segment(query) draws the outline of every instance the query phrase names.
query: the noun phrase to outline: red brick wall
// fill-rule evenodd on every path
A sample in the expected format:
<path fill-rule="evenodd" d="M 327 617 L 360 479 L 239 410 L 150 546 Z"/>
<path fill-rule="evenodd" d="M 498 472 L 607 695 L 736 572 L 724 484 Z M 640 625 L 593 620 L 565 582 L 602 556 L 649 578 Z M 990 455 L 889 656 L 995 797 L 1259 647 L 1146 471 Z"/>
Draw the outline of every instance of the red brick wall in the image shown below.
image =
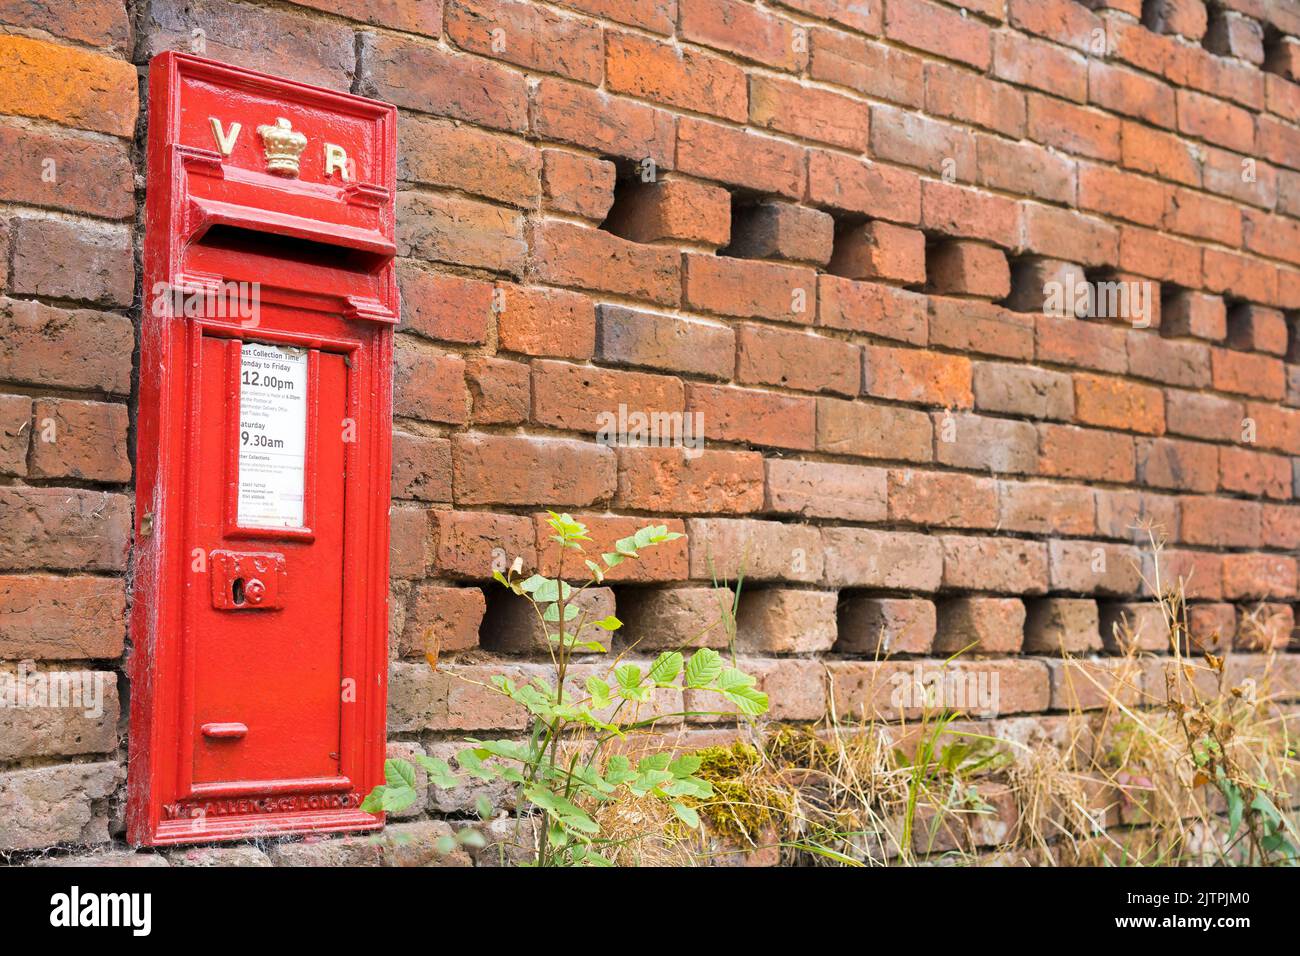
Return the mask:
<path fill-rule="evenodd" d="M 1060 647 L 1089 656 L 1115 651 L 1109 624 L 1147 596 L 1138 568 L 1155 570 L 1134 523 L 1150 519 L 1169 540 L 1162 574 L 1189 574 L 1196 621 L 1222 633 L 1242 674 L 1262 666 L 1261 644 L 1290 642 L 1300 527 L 1292 470 L 1300 434 L 1300 9 L 1276 0 L 984 0 L 958 6 L 927 0 L 308 0 L 259 3 L 230 0 L 0 0 L 0 661 L 106 674 L 103 714 L 0 709 L 0 850 L 121 843 L 126 634 L 143 140 L 141 75 L 151 55 L 174 47 L 397 103 L 401 110 L 399 237 L 404 312 L 396 358 L 390 727 L 395 752 L 444 749 L 462 731 L 519 730 L 523 717 L 447 675 L 543 666 L 488 579 L 494 560 L 547 564 L 542 508 L 579 512 L 603 542 L 654 516 L 689 538 L 614 576 L 599 597 L 645 650 L 680 643 L 716 604 L 709 579 L 746 569 L 737 646 L 785 719 L 822 717 L 829 685 L 842 715 L 884 705 L 870 689 L 910 662 L 875 662 L 881 630 L 898 657 L 944 656 L 978 639 L 963 667 L 1000 676 L 999 716 L 1064 710 Z M 1149 282 L 1150 322 L 1043 315 L 1048 282 Z M 630 411 L 701 414 L 705 449 L 608 447 L 596 435 L 621 403 Z M 1265 639 L 1236 625 L 1261 604 L 1274 626 Z M 422 662 L 424 631 L 440 643 L 444 674 Z M 690 725 L 673 729 L 689 745 L 716 732 Z M 304 849 L 277 848 L 276 860 L 313 859 Z M 456 809 L 435 796 L 415 816 Z"/>

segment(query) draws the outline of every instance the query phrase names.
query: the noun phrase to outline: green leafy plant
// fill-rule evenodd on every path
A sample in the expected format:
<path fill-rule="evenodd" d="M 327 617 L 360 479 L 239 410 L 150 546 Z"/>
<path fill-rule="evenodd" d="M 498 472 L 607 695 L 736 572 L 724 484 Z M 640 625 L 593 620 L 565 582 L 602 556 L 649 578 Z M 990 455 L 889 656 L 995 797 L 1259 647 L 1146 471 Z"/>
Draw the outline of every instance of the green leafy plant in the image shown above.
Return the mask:
<path fill-rule="evenodd" d="M 587 557 L 583 545 L 591 541 L 587 527 L 567 514 L 549 513 L 548 523 L 561 554 L 554 579 L 536 573 L 522 578 L 519 560 L 507 573 L 494 572 L 494 579 L 531 604 L 547 639 L 555 679 L 517 682 L 502 674 L 492 677 L 489 687 L 524 708 L 532 718 L 528 736 L 524 740 L 467 738 L 453 768 L 444 760 L 423 756 L 415 758 L 434 786 L 452 789 L 468 778 L 486 782 L 503 782 L 516 788 L 519 813 L 531 811 L 543 819 L 534 857 L 536 865 L 610 865 L 602 851 L 611 841 L 604 838 L 592 810 L 601 804 L 627 797 L 663 800 L 686 827 L 697 828 L 701 821 L 691 802 L 713 795 L 711 785 L 696 774 L 702 762 L 698 756 L 650 753 L 634 761 L 616 746 L 668 716 L 687 716 L 688 711 L 642 718 L 638 712 L 662 691 L 679 695 L 688 690 L 715 695 L 732 709 L 689 713 L 755 717 L 767 712 L 768 701 L 753 677 L 730 665 L 713 649 L 664 651 L 647 666 L 618 657 L 599 675 L 588 676 L 580 689 L 573 686 L 569 668 L 575 652 L 605 653 L 599 634 L 618 630 L 622 623 L 614 616 L 592 620 L 577 598 L 589 587 L 601 584 L 610 569 L 639 558 L 641 551 L 683 537 L 661 525 L 650 525 L 619 541 L 597 561 Z M 368 812 L 400 811 L 417 800 L 415 768 L 406 760 L 392 759 L 385 763 L 385 783 L 373 789 L 361 807 Z M 578 552 L 587 571 L 586 582 L 575 588 L 564 577 L 566 553 Z M 453 840 L 469 845 L 481 838 L 464 829 Z"/>

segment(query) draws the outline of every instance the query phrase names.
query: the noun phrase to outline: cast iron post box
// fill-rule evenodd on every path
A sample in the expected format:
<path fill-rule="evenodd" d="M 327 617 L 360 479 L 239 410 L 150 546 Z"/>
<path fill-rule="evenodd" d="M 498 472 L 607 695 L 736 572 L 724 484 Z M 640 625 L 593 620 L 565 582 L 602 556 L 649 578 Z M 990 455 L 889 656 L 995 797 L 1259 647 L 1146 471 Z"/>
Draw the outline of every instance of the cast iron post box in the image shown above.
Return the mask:
<path fill-rule="evenodd" d="M 171 51 L 154 59 L 150 71 L 144 303 L 140 349 L 136 524 L 133 582 L 128 836 L 136 844 L 172 844 L 291 832 L 371 829 L 381 821 L 358 806 L 381 777 L 384 750 L 393 329 L 399 314 L 394 268 L 395 108 Z"/>

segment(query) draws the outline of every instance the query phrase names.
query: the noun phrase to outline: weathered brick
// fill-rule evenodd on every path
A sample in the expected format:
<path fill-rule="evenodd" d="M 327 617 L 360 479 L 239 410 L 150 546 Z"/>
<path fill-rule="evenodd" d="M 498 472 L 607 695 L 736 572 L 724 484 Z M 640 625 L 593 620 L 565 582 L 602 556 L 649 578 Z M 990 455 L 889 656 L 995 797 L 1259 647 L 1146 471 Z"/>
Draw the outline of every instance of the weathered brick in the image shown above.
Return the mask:
<path fill-rule="evenodd" d="M 714 440 L 810 451 L 814 446 L 818 430 L 815 400 L 811 397 L 785 395 L 777 393 L 734 387 L 687 383 L 687 412 L 703 416 L 705 437 Z"/>
<path fill-rule="evenodd" d="M 435 45 L 394 34 L 362 32 L 357 35 L 358 91 L 413 110 L 504 130 L 522 131 L 528 126 L 528 92 L 524 76 L 489 60 L 454 53 Z M 517 42 L 527 43 L 527 38 L 517 37 Z"/>
<path fill-rule="evenodd" d="M 764 461 L 766 472 L 766 487 L 765 510 L 783 514 L 832 518 L 853 521 L 875 521 L 884 519 L 888 513 L 887 472 L 883 469 L 865 466 L 771 458 Z"/>
<path fill-rule="evenodd" d="M 955 351 L 996 356 L 1026 361 L 1033 357 L 1035 351 L 1033 318 L 981 300 L 933 296 L 929 298 L 930 345 Z"/>
<path fill-rule="evenodd" d="M 1196 496 L 1182 498 L 1180 504 L 1180 539 L 1187 544 L 1245 548 L 1258 547 L 1260 540 L 1260 507 L 1258 503 L 1222 498 Z"/>
<path fill-rule="evenodd" d="M 929 592 L 937 590 L 942 580 L 943 558 L 939 541 L 928 535 L 909 532 L 897 532 L 848 527 L 827 527 L 822 532 L 825 555 L 825 584 L 834 587 L 867 587 Z"/>
<path fill-rule="evenodd" d="M 536 71 L 559 74 L 585 83 L 598 84 L 602 74 L 602 31 L 598 25 L 588 20 L 558 15 L 547 9 L 514 0 L 446 0 L 443 16 L 446 35 L 461 49 L 483 56 L 494 57 Z M 506 36 L 506 43 L 496 43 L 496 36 Z"/>
<path fill-rule="evenodd" d="M 884 346 L 866 346 L 863 350 L 863 392 L 874 397 L 961 409 L 969 408 L 973 405 L 971 362 L 965 357 L 914 349 L 900 349 Z"/>
<path fill-rule="evenodd" d="M 399 124 L 399 178 L 406 182 L 450 187 L 522 208 L 535 208 L 539 192 L 542 161 L 537 149 L 514 138 L 488 132 L 452 121 L 422 117 L 412 117 Z"/>
<path fill-rule="evenodd" d="M 986 529 L 998 526 L 997 483 L 993 479 L 952 473 L 921 471 L 908 468 L 889 470 L 889 516 L 891 520 L 926 526 Z"/>
<path fill-rule="evenodd" d="M 167 49 L 193 52 L 200 40 L 203 55 L 253 69 L 347 92 L 354 83 L 357 65 L 356 36 L 353 25 L 337 20 L 328 21 L 293 8 L 266 9 L 251 17 L 245 5 L 229 0 L 158 0 L 140 11 L 135 26 L 137 55 L 141 64 Z M 336 2 L 329 7 L 331 13 L 345 13 Z"/>
<path fill-rule="evenodd" d="M 774 588 L 743 591 L 740 598 L 736 621 L 736 648 L 743 652 L 767 654 L 810 653 L 830 650 L 836 641 L 836 592 Z"/>
<path fill-rule="evenodd" d="M 678 120 L 675 159 L 678 170 L 691 175 L 775 194 L 797 200 L 802 198 L 806 179 L 805 151 L 786 142 L 749 133 L 690 117 L 683 117 Z"/>
<path fill-rule="evenodd" d="M 930 251 L 926 259 L 926 268 L 930 289 L 945 294 L 966 294 L 993 299 L 1003 299 L 1010 293 L 1010 270 L 1005 256 L 1001 250 L 980 243 L 957 241 L 940 244 Z"/>
<path fill-rule="evenodd" d="M 870 96 L 913 107 L 921 108 L 924 98 L 924 59 L 901 49 L 836 30 L 815 27 L 810 31 L 811 51 L 809 75 L 814 79 L 850 88 Z M 879 15 L 884 5 L 868 5 L 852 9 L 835 3 L 828 15 L 835 18 L 855 9 Z M 878 36 L 879 29 L 867 31 Z M 801 0 L 822 3 L 826 0 Z"/>
<path fill-rule="evenodd" d="M 450 587 L 429 583 L 421 583 L 414 588 L 406 613 L 404 626 L 398 647 L 400 656 L 424 655 L 436 660 L 440 655 L 475 649 L 479 646 L 479 630 L 486 608 L 483 591 L 473 587 Z"/>
<path fill-rule="evenodd" d="M 823 573 L 823 545 L 819 529 L 803 525 L 738 518 L 692 518 L 687 523 L 690 546 L 690 574 L 695 580 L 720 581 L 736 580 L 742 573 L 747 580 L 762 581 L 780 580 L 811 583 L 821 581 Z"/>
<path fill-rule="evenodd" d="M 531 380 L 528 366 L 524 363 L 490 357 L 478 356 L 466 359 L 466 381 L 471 403 L 471 421 L 476 425 L 497 424 L 518 424 L 527 420 L 531 410 Z"/>
<path fill-rule="evenodd" d="M 614 501 L 617 507 L 648 511 L 678 513 L 745 513 L 758 510 L 763 500 L 763 459 L 759 453 L 644 446 L 619 448 L 618 453 L 618 486 Z"/>
<path fill-rule="evenodd" d="M 775 259 L 824 265 L 831 259 L 834 237 L 834 219 L 825 212 L 783 202 L 761 202 L 737 209 L 734 213 L 728 255 L 742 258 Z"/>
<path fill-rule="evenodd" d="M 1001 481 L 998 483 L 999 507 L 997 526 L 1001 530 L 1024 533 L 1078 535 L 1091 534 L 1096 524 L 1094 517 L 1094 492 L 1085 487 L 1052 483 Z"/>
<path fill-rule="evenodd" d="M 1219 487 L 1225 491 L 1285 500 L 1292 497 L 1292 477 L 1290 461 L 1285 457 L 1273 455 L 1242 448 L 1226 448 L 1219 449 Z"/>
<path fill-rule="evenodd" d="M 1296 595 L 1297 572 L 1295 559 L 1291 557 L 1256 553 L 1232 553 L 1223 555 L 1224 597 L 1229 600 L 1252 599 L 1274 599 L 1286 601 L 1293 600 Z"/>
<path fill-rule="evenodd" d="M 532 92 L 531 120 L 533 131 L 542 137 L 583 147 L 602 154 L 640 162 L 648 159 L 659 169 L 670 169 L 673 164 L 673 117 L 664 111 L 598 90 L 559 79 L 541 78 Z"/>
<path fill-rule="evenodd" d="M 449 194 L 400 192 L 397 199 L 398 249 L 400 255 L 427 261 L 475 267 L 516 276 L 523 270 L 527 245 L 524 236 L 524 218 L 519 211 Z"/>
<path fill-rule="evenodd" d="M 394 415 L 428 421 L 455 424 L 465 423 L 467 416 L 464 359 L 460 356 L 422 347 L 409 337 L 399 335 L 394 352 Z"/>
<path fill-rule="evenodd" d="M 926 654 L 932 649 L 936 631 L 936 609 L 932 600 L 916 598 L 876 598 L 855 596 L 842 601 L 839 607 L 837 652 L 883 656 L 897 654 Z"/>
<path fill-rule="evenodd" d="M 728 587 L 641 588 L 623 589 L 617 595 L 618 614 L 625 626 L 617 633 L 617 640 L 642 651 L 703 647 L 722 648 L 730 645 L 734 594 Z"/>
<path fill-rule="evenodd" d="M 988 27 L 976 19 L 963 16 L 955 10 L 922 0 L 894 0 L 885 10 L 885 35 L 891 40 L 951 59 L 966 63 L 980 70 L 986 69 L 991 63 L 991 35 Z"/>
<path fill-rule="evenodd" d="M 602 221 L 613 204 L 617 167 L 611 162 L 560 149 L 550 148 L 542 151 L 542 167 L 541 180 L 543 200 L 547 208 L 595 221 Z"/>
<path fill-rule="evenodd" d="M 817 325 L 829 328 L 866 333 L 922 346 L 928 342 L 926 301 L 923 295 L 889 286 L 865 282 L 858 282 L 833 276 L 821 275 L 818 280 Z"/>
<path fill-rule="evenodd" d="M 757 74 L 749 78 L 749 120 L 752 125 L 785 133 L 804 139 L 835 145 L 857 152 L 864 152 L 868 146 L 872 121 L 870 108 L 860 100 L 784 78 Z"/>
<path fill-rule="evenodd" d="M 0 818 L 7 822 L 0 834 L 0 849 L 11 850 L 41 849 L 62 843 L 85 845 L 108 843 L 111 811 L 107 803 L 125 776 L 122 766 L 115 762 L 103 761 L 12 770 L 0 774 Z"/>
<path fill-rule="evenodd" d="M 114 403 L 84 402 L 62 399 L 37 399 L 32 409 L 33 435 L 30 460 L 30 476 L 45 478 L 67 478 L 116 483 L 131 480 L 131 466 L 127 451 L 128 413 L 126 406 Z"/>
<path fill-rule="evenodd" d="M 1053 591 L 1081 594 L 1107 594 L 1121 596 L 1138 594 L 1142 584 L 1141 553 L 1137 546 L 1074 540 L 1054 540 L 1048 543 L 1051 587 Z"/>
<path fill-rule="evenodd" d="M 1138 479 L 1144 486 L 1202 492 L 1213 492 L 1218 486 L 1218 450 L 1210 444 L 1174 439 L 1138 439 L 1135 446 Z"/>
<path fill-rule="evenodd" d="M 1282 362 L 1274 357 L 1253 353 L 1240 352 L 1216 347 L 1211 349 L 1211 371 L 1213 386 L 1218 390 L 1277 401 L 1285 395 L 1285 373 Z"/>
<path fill-rule="evenodd" d="M 398 264 L 398 275 L 402 306 L 402 324 L 404 329 L 438 340 L 466 344 L 480 344 L 486 340 L 493 311 L 493 286 L 488 282 L 451 275 L 443 275 L 425 269 L 410 260 L 401 260 Z"/>
<path fill-rule="evenodd" d="M 1038 454 L 1038 434 L 1031 423 L 969 414 L 936 413 L 934 417 L 935 440 L 934 455 L 936 461 L 957 467 L 997 473 L 1030 474 L 1035 473 Z"/>
<path fill-rule="evenodd" d="M 1133 440 L 1130 436 L 1093 429 L 1085 429 L 1066 425 L 1044 424 L 1039 426 L 1039 448 L 1038 473 L 1045 476 L 1078 478 L 1127 483 L 1133 481 L 1135 474 L 1135 457 Z"/>
<path fill-rule="evenodd" d="M 937 627 L 934 651 L 946 654 L 965 652 L 976 654 L 1018 654 L 1024 639 L 1025 605 L 1017 598 L 961 597 L 942 601 L 938 606 Z"/>
<path fill-rule="evenodd" d="M 918 173 L 822 150 L 810 150 L 808 156 L 808 198 L 816 205 L 904 224 L 915 225 L 921 221 L 922 203 L 922 185 Z"/>
<path fill-rule="evenodd" d="M 1163 392 L 1158 388 L 1136 384 L 1123 379 L 1079 373 L 1074 374 L 1075 395 L 1074 408 L 1074 419 L 1082 424 L 1158 435 L 1164 432 L 1164 415 Z"/>
<path fill-rule="evenodd" d="M 446 502 L 452 498 L 452 476 L 450 443 L 448 439 L 394 430 L 392 438 L 392 495 L 396 498 Z"/>
<path fill-rule="evenodd" d="M 1064 654 L 1078 654 L 1101 650 L 1102 645 L 1099 629 L 1098 607 L 1095 601 L 1086 599 L 1051 597 L 1028 602 L 1025 626 L 1024 650 L 1029 653 Z"/>
<path fill-rule="evenodd" d="M 13 292 L 62 299 L 70 299 L 111 306 L 131 305 L 134 291 L 135 272 L 130 233 L 125 227 L 69 220 L 19 217 L 11 223 L 12 265 L 10 284 Z"/>
<path fill-rule="evenodd" d="M 5 78 L 0 85 L 0 99 L 16 114 L 124 137 L 132 136 L 139 104 L 135 68 L 127 61 L 74 47 L 17 35 L 0 36 L 0 74 Z"/>
<path fill-rule="evenodd" d="M 0 126 L 0 196 L 7 201 L 114 219 L 128 218 L 134 210 L 134 191 L 133 172 L 126 144 L 67 134 L 6 126 Z"/>
<path fill-rule="evenodd" d="M 860 401 L 846 401 L 822 397 L 816 401 L 816 449 L 823 452 L 869 458 L 927 462 L 933 459 L 931 422 L 925 412 Z"/>
<path fill-rule="evenodd" d="M 44 660 L 95 659 L 110 660 L 120 657 L 124 646 L 126 603 L 122 579 L 85 576 L 33 575 L 0 575 L 0 659 L 16 660 L 29 659 Z"/>
<path fill-rule="evenodd" d="M 615 456 L 613 451 L 596 444 L 565 439 L 507 435 L 465 434 L 453 438 L 453 462 L 457 504 L 486 504 L 589 505 L 612 498 L 616 481 Z"/>
<path fill-rule="evenodd" d="M 682 412 L 685 400 L 682 382 L 677 378 L 640 372 L 611 370 L 548 360 L 535 362 L 532 369 L 533 421 L 564 430 L 605 433 L 617 422 L 620 406 L 652 416 Z"/>
<path fill-rule="evenodd" d="M 595 310 L 588 297 L 569 291 L 504 285 L 499 287 L 498 340 L 502 349 L 529 355 L 541 355 L 586 360 L 593 355 L 596 332 Z"/>
<path fill-rule="evenodd" d="M 505 571 L 517 557 L 521 559 L 525 570 L 535 569 L 537 563 L 534 522 L 528 517 L 480 512 L 439 511 L 431 513 L 432 522 L 428 535 L 429 565 L 435 573 L 481 580 L 490 579 L 493 570 Z"/>
<path fill-rule="evenodd" d="M 0 570 L 25 570 L 32 569 L 121 571 L 125 569 L 127 550 L 131 533 L 129 500 L 125 495 L 75 489 L 16 487 L 0 487 Z"/>
<path fill-rule="evenodd" d="M 678 0 L 680 33 L 683 39 L 715 48 L 754 61 L 786 70 L 796 70 L 802 66 L 806 56 L 794 39 L 794 25 L 791 21 L 738 0 Z"/>
<path fill-rule="evenodd" d="M 736 346 L 736 380 L 741 383 L 773 385 L 803 391 L 825 391 L 851 396 L 859 393 L 862 377 L 861 349 L 854 344 L 804 331 L 795 331 L 756 325 L 741 324 L 737 329 Z"/>
<path fill-rule="evenodd" d="M 729 327 L 717 322 L 647 312 L 610 304 L 598 306 L 596 358 L 606 362 L 688 373 L 713 378 L 729 378 L 735 369 L 736 333 Z"/>
<path fill-rule="evenodd" d="M 860 225 L 841 229 L 835 239 L 834 250 L 828 268 L 833 274 L 852 279 L 879 279 L 906 284 L 922 284 L 926 278 L 925 238 L 921 231 L 879 221 L 870 221 Z"/>
<path fill-rule="evenodd" d="M 1035 367 L 989 362 L 976 362 L 972 365 L 974 405 L 977 410 L 1034 418 L 1069 421 L 1074 416 L 1074 393 L 1071 377 L 1065 374 Z"/>
<path fill-rule="evenodd" d="M 625 190 L 617 199 L 602 227 L 618 236 L 640 243 L 670 240 L 720 247 L 729 243 L 731 219 L 731 199 L 729 193 L 720 187 L 684 180 L 661 180 Z"/>
<path fill-rule="evenodd" d="M 604 231 L 555 220 L 548 220 L 536 225 L 533 230 L 534 262 L 537 277 L 546 282 L 594 291 L 615 293 L 664 305 L 676 305 L 681 293 L 679 257 L 675 250 L 630 242 Z"/>
<path fill-rule="evenodd" d="M 1243 304 L 1232 309 L 1228 315 L 1228 331 L 1226 343 L 1229 348 L 1260 352 L 1280 356 L 1287 354 L 1289 332 L 1287 320 L 1281 311 L 1251 304 Z"/>
<path fill-rule="evenodd" d="M 952 589 L 992 591 L 1004 593 L 1037 594 L 1046 592 L 1048 584 L 1048 567 L 1047 550 L 1043 543 L 1010 538 L 1003 538 L 945 535 L 940 538 L 943 554 L 943 587 Z"/>

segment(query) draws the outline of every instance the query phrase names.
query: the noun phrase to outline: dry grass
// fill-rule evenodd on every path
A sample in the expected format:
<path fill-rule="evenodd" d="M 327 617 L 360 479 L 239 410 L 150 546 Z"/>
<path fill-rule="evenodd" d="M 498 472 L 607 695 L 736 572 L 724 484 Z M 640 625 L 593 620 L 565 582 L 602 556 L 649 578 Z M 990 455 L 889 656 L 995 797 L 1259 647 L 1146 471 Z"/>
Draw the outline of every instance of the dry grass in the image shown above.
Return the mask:
<path fill-rule="evenodd" d="M 1281 660 L 1269 654 L 1237 655 L 1252 666 L 1235 670 L 1229 660 L 1205 649 L 1218 646 L 1220 635 L 1192 635 L 1187 625 L 1186 580 L 1163 581 L 1158 572 L 1147 585 L 1162 613 L 1165 654 L 1144 652 L 1126 624 L 1114 637 L 1126 653 L 1093 661 L 1063 660 L 1076 705 L 1068 714 L 977 722 L 943 711 L 924 712 L 914 721 L 867 720 L 749 729 L 749 740 L 699 751 L 716 796 L 697 804 L 710 836 L 703 840 L 665 821 L 651 820 L 652 837 L 637 837 L 637 863 L 680 862 L 683 846 L 698 863 L 731 863 L 739 854 L 761 862 L 806 865 L 1028 864 L 1053 865 L 1286 865 L 1296 863 L 1297 762 L 1294 735 L 1297 717 L 1271 694 L 1271 675 Z M 1159 570 L 1162 542 L 1152 533 L 1151 546 Z M 619 831 L 630 835 L 643 821 L 630 819 Z M 666 848 L 651 852 L 647 838 Z"/>

